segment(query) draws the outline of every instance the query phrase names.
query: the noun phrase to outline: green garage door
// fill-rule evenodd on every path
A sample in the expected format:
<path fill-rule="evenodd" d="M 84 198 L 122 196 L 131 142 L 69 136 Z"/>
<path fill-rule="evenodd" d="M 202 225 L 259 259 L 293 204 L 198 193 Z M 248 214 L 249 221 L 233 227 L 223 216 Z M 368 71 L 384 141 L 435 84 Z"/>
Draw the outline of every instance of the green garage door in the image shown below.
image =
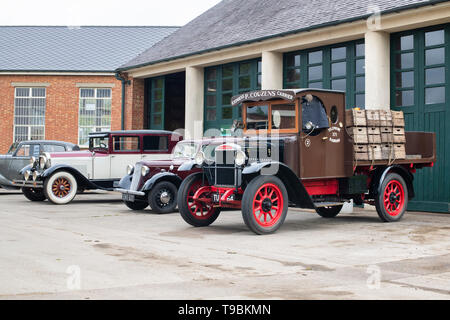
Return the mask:
<path fill-rule="evenodd" d="M 423 211 L 450 212 L 450 87 L 449 83 L 450 43 L 450 24 L 431 28 L 411 31 L 392 35 L 391 44 L 391 68 L 392 72 L 391 85 L 391 102 L 393 110 L 400 110 L 405 113 L 406 131 L 420 131 L 435 132 L 437 136 L 437 150 L 438 160 L 434 167 L 419 170 L 415 176 L 415 182 L 416 198 L 410 203 L 409 210 Z"/>

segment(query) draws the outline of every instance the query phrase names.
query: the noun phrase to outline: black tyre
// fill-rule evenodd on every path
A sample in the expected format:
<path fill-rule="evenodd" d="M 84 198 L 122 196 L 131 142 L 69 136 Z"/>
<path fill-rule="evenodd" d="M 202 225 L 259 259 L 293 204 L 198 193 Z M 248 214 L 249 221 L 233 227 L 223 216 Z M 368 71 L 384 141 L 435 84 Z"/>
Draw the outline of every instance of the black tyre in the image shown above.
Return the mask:
<path fill-rule="evenodd" d="M 26 188 L 22 188 L 22 191 L 25 197 L 29 200 L 35 202 L 41 202 L 46 200 L 46 198 L 43 189 Z"/>
<path fill-rule="evenodd" d="M 286 188 L 281 180 L 274 176 L 259 176 L 251 181 L 245 190 L 242 201 L 242 215 L 245 223 L 250 230 L 259 235 L 264 235 L 276 232 L 283 224 L 287 216 L 289 200 Z"/>
<path fill-rule="evenodd" d="M 54 204 L 60 205 L 64 205 L 70 203 L 75 197 L 77 193 L 78 189 L 78 183 L 75 177 L 70 173 L 66 171 L 59 171 L 54 173 L 48 178 L 44 181 L 44 193 L 47 199 Z"/>
<path fill-rule="evenodd" d="M 343 205 L 338 206 L 320 207 L 316 208 L 316 212 L 322 217 L 327 219 L 334 218 L 342 211 Z"/>
<path fill-rule="evenodd" d="M 376 209 L 381 220 L 385 222 L 396 222 L 402 219 L 407 209 L 408 201 L 408 191 L 407 186 L 404 180 L 400 175 L 393 173 L 387 175 L 383 182 L 382 182 L 380 194 L 376 196 L 375 203 Z"/>
<path fill-rule="evenodd" d="M 177 205 L 177 192 L 178 194 L 177 187 L 172 183 L 167 181 L 163 181 L 156 184 L 148 194 L 148 202 L 151 208 L 155 213 L 162 214 L 173 213 Z"/>
<path fill-rule="evenodd" d="M 140 202 L 132 202 L 124 201 L 125 205 L 130 209 L 136 211 L 141 211 L 148 207 L 148 203 L 144 201 Z"/>
<path fill-rule="evenodd" d="M 205 227 L 210 225 L 217 219 L 220 214 L 220 209 L 208 204 L 201 203 L 193 201 L 193 197 L 198 190 L 204 186 L 201 175 L 195 174 L 186 178 L 181 185 L 178 191 L 177 203 L 178 205 L 179 211 L 183 219 L 189 224 L 195 227 Z M 206 192 L 202 196 L 206 199 L 212 196 Z"/>

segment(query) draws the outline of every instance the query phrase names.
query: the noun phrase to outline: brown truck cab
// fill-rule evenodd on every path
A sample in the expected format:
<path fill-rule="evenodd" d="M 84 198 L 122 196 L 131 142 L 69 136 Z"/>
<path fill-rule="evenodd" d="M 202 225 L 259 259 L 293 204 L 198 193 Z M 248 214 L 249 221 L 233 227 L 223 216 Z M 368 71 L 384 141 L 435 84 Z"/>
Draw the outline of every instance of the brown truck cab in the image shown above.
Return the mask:
<path fill-rule="evenodd" d="M 178 205 L 182 216 L 186 222 L 196 227 L 208 226 L 215 221 L 223 208 L 241 209 L 245 224 L 257 234 L 269 234 L 279 229 L 285 220 L 289 206 L 301 208 L 313 209 L 324 218 L 337 217 L 344 203 L 352 200 L 357 204 L 367 203 L 375 206 L 381 219 L 387 222 L 400 221 L 407 208 L 408 201 L 414 197 L 413 175 L 417 169 L 433 166 L 436 160 L 436 138 L 434 133 L 405 132 L 405 157 L 397 157 L 391 154 L 385 159 L 373 157 L 368 160 L 361 160 L 356 155 L 358 145 L 348 131 L 345 106 L 345 92 L 315 89 L 298 89 L 294 90 L 267 90 L 248 92 L 232 98 L 232 105 L 242 105 L 243 123 L 236 122 L 233 131 L 241 129 L 243 137 L 237 137 L 216 148 L 214 161 L 199 152 L 194 161 L 183 166 L 180 170 L 191 170 L 194 165 L 203 170 L 185 179 L 178 192 Z"/>

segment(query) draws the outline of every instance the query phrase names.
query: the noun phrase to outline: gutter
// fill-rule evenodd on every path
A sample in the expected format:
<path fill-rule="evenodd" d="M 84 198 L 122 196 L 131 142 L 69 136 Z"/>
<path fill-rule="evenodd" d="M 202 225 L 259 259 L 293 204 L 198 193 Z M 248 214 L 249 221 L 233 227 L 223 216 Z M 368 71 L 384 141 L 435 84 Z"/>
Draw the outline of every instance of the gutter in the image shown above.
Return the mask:
<path fill-rule="evenodd" d="M 120 81 L 121 81 L 122 85 L 122 96 L 121 115 L 121 130 L 124 130 L 125 128 L 125 114 L 126 90 L 126 85 L 130 85 L 131 83 L 131 81 L 126 79 L 121 76 L 119 72 L 118 71 L 115 75 L 115 78 Z"/>
<path fill-rule="evenodd" d="M 212 52 L 245 45 L 268 40 L 275 38 L 282 37 L 327 27 L 336 26 L 341 24 L 354 22 L 367 19 L 373 15 L 372 13 L 366 15 L 335 21 L 329 22 L 308 27 L 276 34 L 254 39 L 244 41 L 199 51 L 169 58 L 162 59 L 151 62 L 116 69 L 117 72 L 121 72 L 145 67 L 165 62 L 168 62 L 185 58 L 196 55 L 199 55 Z M 399 12 L 411 9 L 416 9 L 422 7 L 435 5 L 441 3 L 448 2 L 448 0 L 430 0 L 423 2 L 409 5 L 386 10 L 380 12 L 381 15 L 393 13 L 399 13 Z M 168 41 L 167 38 L 161 41 Z"/>

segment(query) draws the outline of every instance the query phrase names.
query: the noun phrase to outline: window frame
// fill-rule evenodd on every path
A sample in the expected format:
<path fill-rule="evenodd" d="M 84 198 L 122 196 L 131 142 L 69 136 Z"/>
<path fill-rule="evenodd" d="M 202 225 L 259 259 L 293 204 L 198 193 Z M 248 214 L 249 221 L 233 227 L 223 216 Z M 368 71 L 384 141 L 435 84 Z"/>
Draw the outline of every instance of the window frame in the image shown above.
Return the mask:
<path fill-rule="evenodd" d="M 272 105 L 293 104 L 287 102 L 283 103 L 283 99 L 280 103 L 280 100 L 265 101 L 246 103 L 242 106 L 243 112 L 242 117 L 244 121 L 244 133 L 248 133 L 255 132 L 260 134 L 263 133 L 269 134 L 276 133 L 299 133 L 299 122 L 300 118 L 299 109 L 299 100 L 297 97 L 293 103 L 295 104 L 295 128 L 289 129 L 272 129 Z M 268 116 L 269 130 L 263 130 L 247 129 L 247 107 L 261 106 L 268 105 Z"/>
<path fill-rule="evenodd" d="M 91 131 L 91 133 L 102 132 L 106 132 L 111 131 L 112 119 L 112 110 L 113 92 L 112 88 L 87 87 L 82 87 L 84 88 L 79 88 L 78 117 L 78 136 L 77 140 L 80 147 L 89 147 L 89 134 L 86 136 L 87 144 L 82 144 L 80 140 L 81 138 L 81 133 L 80 128 L 94 128 L 94 131 Z M 86 100 L 95 100 L 97 104 L 97 100 L 110 100 L 110 112 L 109 127 L 103 126 L 80 126 L 81 116 L 81 104 L 83 99 Z M 110 97 L 106 98 L 98 98 L 98 93 L 97 95 L 98 90 L 110 90 Z M 95 94 L 95 97 L 81 97 L 82 90 L 94 90 Z M 101 131 L 97 131 L 98 128 Z"/>
<path fill-rule="evenodd" d="M 109 138 L 112 139 L 109 141 L 111 150 L 111 153 L 118 154 L 132 154 L 141 153 L 142 151 L 142 145 L 141 136 L 137 135 L 113 135 Z M 130 150 L 115 150 L 114 146 L 115 144 L 115 139 L 118 138 L 137 138 L 138 140 L 138 149 Z"/>

